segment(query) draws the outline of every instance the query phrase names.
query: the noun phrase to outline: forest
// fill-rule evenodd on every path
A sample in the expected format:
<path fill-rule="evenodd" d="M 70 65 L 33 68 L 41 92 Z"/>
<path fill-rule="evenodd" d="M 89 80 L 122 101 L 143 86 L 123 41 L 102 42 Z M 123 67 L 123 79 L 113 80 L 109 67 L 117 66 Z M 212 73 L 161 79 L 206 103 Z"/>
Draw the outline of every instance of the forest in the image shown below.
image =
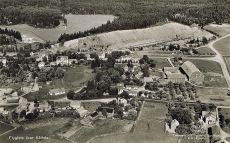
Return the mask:
<path fill-rule="evenodd" d="M 76 14 L 110 14 L 118 17 L 113 21 L 109 21 L 105 24 L 99 27 L 77 33 L 61 35 L 58 41 L 62 42 L 99 33 L 121 30 L 144 28 L 169 21 L 173 21 L 188 25 L 194 23 L 198 23 L 202 27 L 210 23 L 214 22 L 218 24 L 230 22 L 230 13 L 228 12 L 230 8 L 230 0 L 141 0 L 102 0 L 28 0 L 0 0 L 0 8 L 0 24 L 6 24 L 13 23 L 11 24 L 26 23 L 35 27 L 54 27 L 60 24 L 60 20 L 65 21 L 64 15 L 69 13 Z"/>

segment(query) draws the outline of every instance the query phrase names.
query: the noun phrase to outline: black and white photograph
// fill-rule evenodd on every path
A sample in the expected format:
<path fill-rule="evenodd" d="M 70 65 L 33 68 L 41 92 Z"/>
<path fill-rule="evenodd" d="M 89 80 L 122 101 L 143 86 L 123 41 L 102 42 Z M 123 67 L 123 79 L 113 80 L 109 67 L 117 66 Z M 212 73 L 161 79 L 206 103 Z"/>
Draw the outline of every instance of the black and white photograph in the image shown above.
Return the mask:
<path fill-rule="evenodd" d="M 230 143 L 230 0 L 0 0 L 0 143 Z"/>

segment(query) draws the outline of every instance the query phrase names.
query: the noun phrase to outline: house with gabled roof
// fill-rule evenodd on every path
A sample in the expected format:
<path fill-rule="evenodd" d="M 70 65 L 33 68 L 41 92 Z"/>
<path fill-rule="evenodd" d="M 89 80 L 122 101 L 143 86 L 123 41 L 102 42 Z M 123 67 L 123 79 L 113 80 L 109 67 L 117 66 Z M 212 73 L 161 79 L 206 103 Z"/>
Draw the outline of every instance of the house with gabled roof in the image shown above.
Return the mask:
<path fill-rule="evenodd" d="M 187 61 L 183 63 L 181 67 L 184 72 L 185 72 L 187 76 L 189 81 L 194 82 L 202 82 L 204 81 L 204 77 L 203 73 L 201 73 L 199 69 L 191 62 L 189 61 Z"/>

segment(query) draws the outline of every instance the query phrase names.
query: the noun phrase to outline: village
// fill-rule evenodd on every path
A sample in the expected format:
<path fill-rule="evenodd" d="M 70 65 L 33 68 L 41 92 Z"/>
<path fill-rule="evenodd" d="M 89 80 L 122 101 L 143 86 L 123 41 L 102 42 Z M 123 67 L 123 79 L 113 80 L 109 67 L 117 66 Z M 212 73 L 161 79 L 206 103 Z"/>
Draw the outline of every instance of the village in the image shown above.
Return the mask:
<path fill-rule="evenodd" d="M 177 54 L 171 58 L 166 58 L 167 66 L 164 65 L 159 68 L 157 60 L 149 58 L 148 55 L 137 56 L 137 52 L 145 50 L 149 46 L 137 48 L 128 48 L 125 50 L 109 50 L 107 49 L 97 50 L 100 45 L 81 50 L 79 48 L 77 52 L 55 51 L 51 49 L 59 45 L 51 45 L 50 49 L 43 49 L 32 52 L 31 48 L 39 45 L 38 43 L 34 46 L 25 46 L 29 52 L 31 61 L 26 58 L 21 57 L 20 52 L 14 54 L 6 52 L 1 61 L 3 67 L 1 78 L 6 80 L 1 84 L 7 88 L 1 88 L 0 109 L 1 121 L 18 126 L 22 126 L 26 129 L 32 129 L 36 127 L 26 125 L 26 122 L 35 120 L 36 121 L 52 118 L 68 117 L 79 120 L 82 126 L 90 126 L 95 121 L 99 119 L 106 120 L 114 119 L 136 121 L 139 117 L 145 102 L 156 101 L 167 105 L 169 113 L 165 120 L 165 132 L 176 135 L 180 134 L 179 138 L 185 138 L 205 140 L 208 139 L 214 141 L 224 139 L 221 135 L 220 124 L 218 114 L 218 108 L 213 104 L 201 103 L 196 88 L 204 86 L 205 76 L 190 60 L 185 61 L 182 53 L 176 51 L 180 49 L 178 45 L 173 47 L 178 49 L 168 50 Z M 62 79 L 65 75 L 68 68 L 77 68 L 87 66 L 92 68 L 92 74 L 97 78 L 93 78 L 85 82 L 76 90 L 59 86 L 57 89 L 51 86 L 54 78 L 58 78 Z M 60 131 L 57 135 L 67 138 L 75 134 L 77 130 L 73 125 L 66 131 Z M 23 59 L 22 64 L 19 65 L 19 70 L 17 74 L 9 69 L 12 63 L 20 60 Z M 21 88 L 15 89 L 8 87 L 14 83 L 19 83 L 22 82 L 28 82 L 27 86 L 21 86 Z M 50 87 L 46 92 L 39 92 L 45 88 L 38 84 L 42 82 Z M 163 51 L 167 49 L 166 45 L 159 44 Z M 55 75 L 47 77 L 51 71 Z M 22 78 L 18 79 L 20 74 L 18 73 L 22 73 Z M 173 48 L 171 44 L 167 48 Z M 215 54 L 209 54 L 211 58 Z M 171 56 L 172 53 L 165 53 Z"/>

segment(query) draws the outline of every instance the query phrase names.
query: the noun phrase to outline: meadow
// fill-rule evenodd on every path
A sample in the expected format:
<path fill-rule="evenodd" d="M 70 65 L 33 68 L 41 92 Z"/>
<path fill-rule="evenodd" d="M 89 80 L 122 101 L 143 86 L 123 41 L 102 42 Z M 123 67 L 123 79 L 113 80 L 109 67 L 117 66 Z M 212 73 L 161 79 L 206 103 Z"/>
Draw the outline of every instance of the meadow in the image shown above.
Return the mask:
<path fill-rule="evenodd" d="M 226 57 L 228 56 L 224 57 L 224 60 L 228 69 L 229 74 L 230 72 L 230 57 Z"/>
<path fill-rule="evenodd" d="M 8 131 L 13 129 L 13 127 L 5 123 L 0 122 L 0 134 L 2 134 Z"/>
<path fill-rule="evenodd" d="M 173 143 L 177 143 L 178 139 L 178 138 L 164 132 L 164 120 L 168 111 L 167 110 L 167 106 L 166 108 L 165 104 L 154 102 L 150 102 L 146 101 L 140 115 L 140 119 L 139 119 L 134 127 L 134 130 L 129 134 L 124 135 L 120 134 L 119 135 L 107 136 L 95 139 L 90 143 L 106 143 L 110 142 L 111 143 L 115 142 L 124 143 L 149 143 L 153 142 L 160 143 L 169 143 L 167 142 Z"/>
<path fill-rule="evenodd" d="M 227 37 L 222 39 L 217 42 L 213 45 L 216 50 L 218 50 L 222 56 L 230 56 L 230 41 L 229 43 L 230 39 L 230 36 Z"/>
<path fill-rule="evenodd" d="M 210 24 L 203 27 L 205 28 L 203 29 L 211 31 L 220 35 L 220 36 L 224 36 L 228 34 L 230 34 L 230 25 L 228 24 L 217 25 L 215 24 Z"/>
<path fill-rule="evenodd" d="M 0 26 L 1 28 L 6 27 L 6 28 L 15 30 L 20 32 L 22 36 L 24 42 L 29 43 L 35 42 L 52 41 L 57 41 L 61 34 L 67 33 L 71 33 L 88 30 L 92 28 L 100 26 L 108 21 L 113 21 L 114 18 L 116 18 L 112 15 L 75 15 L 69 14 L 64 17 L 67 19 L 67 28 L 64 27 L 66 26 L 62 23 L 58 26 L 54 28 L 49 29 L 43 28 L 37 28 L 30 26 L 26 24 L 22 24 L 7 26 Z"/>
<path fill-rule="evenodd" d="M 56 134 L 55 136 L 55 132 L 63 126 L 65 125 L 61 123 L 57 125 L 45 126 L 47 127 L 38 128 L 30 130 L 25 130 L 21 127 L 20 127 L 13 131 L 9 133 L 5 134 L 1 136 L 0 137 L 0 141 L 4 141 L 4 143 L 13 143 L 11 142 L 18 143 L 32 143 L 37 142 L 42 140 L 36 139 L 25 139 L 13 140 L 9 139 L 9 136 L 13 136 L 15 137 L 17 136 L 26 138 L 26 136 L 29 137 L 33 137 L 35 138 L 37 136 L 45 136 L 50 138 L 48 140 L 44 140 L 45 143 L 50 142 L 50 140 L 56 141 L 59 140 L 59 142 L 66 143 L 70 143 L 70 142 L 64 139 L 60 139 Z"/>

